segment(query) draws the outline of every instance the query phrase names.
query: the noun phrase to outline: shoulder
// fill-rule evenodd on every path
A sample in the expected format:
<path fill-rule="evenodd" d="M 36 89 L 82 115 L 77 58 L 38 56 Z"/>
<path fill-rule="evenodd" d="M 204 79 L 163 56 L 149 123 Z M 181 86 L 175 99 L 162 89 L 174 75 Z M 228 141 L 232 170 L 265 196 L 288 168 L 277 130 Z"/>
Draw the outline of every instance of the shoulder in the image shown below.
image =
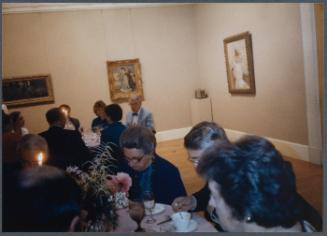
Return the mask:
<path fill-rule="evenodd" d="M 165 168 L 167 171 L 167 168 L 171 170 L 173 170 L 178 172 L 178 168 L 174 165 L 172 163 L 156 154 L 155 155 L 155 163 L 156 163 L 155 165 L 160 167 L 161 168 Z"/>
<path fill-rule="evenodd" d="M 146 114 L 147 115 L 152 113 L 147 109 L 143 107 L 141 107 L 142 110 L 144 114 Z"/>

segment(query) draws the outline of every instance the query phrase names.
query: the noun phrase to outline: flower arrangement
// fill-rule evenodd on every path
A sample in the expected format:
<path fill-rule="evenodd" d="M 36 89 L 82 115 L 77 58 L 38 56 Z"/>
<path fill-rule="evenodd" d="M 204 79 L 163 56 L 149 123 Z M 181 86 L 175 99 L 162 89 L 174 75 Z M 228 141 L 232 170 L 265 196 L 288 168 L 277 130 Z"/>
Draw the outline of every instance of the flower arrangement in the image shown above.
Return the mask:
<path fill-rule="evenodd" d="M 66 170 L 76 181 L 80 185 L 83 192 L 83 199 L 85 204 L 84 208 L 88 211 L 87 218 L 88 222 L 85 231 L 98 231 L 96 232 L 110 231 L 115 229 L 117 225 L 117 219 L 116 206 L 119 208 L 128 205 L 127 193 L 132 183 L 131 179 L 127 173 L 119 173 L 114 176 L 115 160 L 111 154 L 112 151 L 110 146 L 101 145 L 98 149 L 96 157 L 91 161 L 84 163 L 85 172 L 76 166 L 66 168 Z M 119 204 L 117 204 L 118 200 L 123 201 Z"/>
<path fill-rule="evenodd" d="M 125 173 L 121 172 L 116 174 L 118 175 L 110 175 L 110 179 L 107 182 L 107 186 L 111 191 L 111 192 L 115 194 L 115 204 L 117 208 L 123 208 L 128 206 L 128 191 L 132 184 L 132 181 L 129 175 Z"/>

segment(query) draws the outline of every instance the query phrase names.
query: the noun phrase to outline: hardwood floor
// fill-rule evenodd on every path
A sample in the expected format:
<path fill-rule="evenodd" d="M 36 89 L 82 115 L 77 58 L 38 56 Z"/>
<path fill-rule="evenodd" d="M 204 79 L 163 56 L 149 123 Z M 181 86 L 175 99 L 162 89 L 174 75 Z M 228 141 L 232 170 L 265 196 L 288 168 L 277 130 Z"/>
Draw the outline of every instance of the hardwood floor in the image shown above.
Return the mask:
<path fill-rule="evenodd" d="M 297 188 L 299 193 L 314 207 L 322 214 L 323 190 L 323 170 L 322 166 L 317 165 L 303 161 L 285 157 L 285 159 L 291 162 L 297 179 Z M 195 172 L 193 166 L 187 159 L 187 153 L 183 146 L 183 139 L 177 139 L 158 143 L 157 150 L 158 154 L 171 162 L 179 168 L 184 184 L 187 190 L 188 194 L 190 194 L 198 190 L 203 186 L 204 182 Z"/>

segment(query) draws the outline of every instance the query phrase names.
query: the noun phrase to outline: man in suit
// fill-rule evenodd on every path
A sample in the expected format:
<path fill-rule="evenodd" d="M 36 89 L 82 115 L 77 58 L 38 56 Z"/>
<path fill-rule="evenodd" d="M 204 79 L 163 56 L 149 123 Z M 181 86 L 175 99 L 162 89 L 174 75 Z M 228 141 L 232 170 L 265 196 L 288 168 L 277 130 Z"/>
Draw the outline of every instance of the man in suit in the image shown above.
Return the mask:
<path fill-rule="evenodd" d="M 73 165 L 81 166 L 85 162 L 91 159 L 91 155 L 88 149 L 82 139 L 81 134 L 77 131 L 64 129 L 66 121 L 66 117 L 63 113 L 59 108 L 51 108 L 46 114 L 46 118 L 50 126 L 48 130 L 39 134 L 46 139 L 49 147 L 49 151 L 50 155 L 48 160 L 48 164 L 56 166 L 64 169 L 68 166 L 75 166 Z"/>
<path fill-rule="evenodd" d="M 154 122 L 152 113 L 146 109 L 142 107 L 142 100 L 141 96 L 138 96 L 134 95 L 130 97 L 129 104 L 131 108 L 132 111 L 128 112 L 126 116 L 126 124 L 128 127 L 137 125 L 142 126 L 148 128 L 155 133 Z"/>
<path fill-rule="evenodd" d="M 80 131 L 80 121 L 76 118 L 70 116 L 71 110 L 70 106 L 66 104 L 63 104 L 59 106 L 59 109 L 65 114 L 67 119 L 66 118 L 66 123 L 64 128 L 66 129 Z"/>
<path fill-rule="evenodd" d="M 223 128 L 216 123 L 212 122 L 203 121 L 194 126 L 190 131 L 184 138 L 184 146 L 187 150 L 188 156 L 188 160 L 192 162 L 195 170 L 204 152 L 213 145 L 218 142 L 223 142 L 230 143 Z M 209 205 L 210 191 L 208 187 L 208 183 L 206 183 L 204 187 L 198 191 L 189 196 L 176 198 L 172 203 L 172 207 L 174 211 L 205 211 L 205 216 L 208 220 L 213 222 L 215 227 L 218 231 L 222 231 L 217 218 L 215 210 Z"/>

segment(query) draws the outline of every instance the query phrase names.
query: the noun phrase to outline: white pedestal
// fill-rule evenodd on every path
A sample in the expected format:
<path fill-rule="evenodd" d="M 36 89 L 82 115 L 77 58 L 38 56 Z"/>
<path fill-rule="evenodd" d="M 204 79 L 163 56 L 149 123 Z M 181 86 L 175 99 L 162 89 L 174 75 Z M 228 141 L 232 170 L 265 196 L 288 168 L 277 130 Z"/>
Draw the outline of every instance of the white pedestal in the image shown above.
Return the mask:
<path fill-rule="evenodd" d="M 191 109 L 192 121 L 192 125 L 194 125 L 200 122 L 205 121 L 212 121 L 211 101 L 210 98 L 207 98 L 199 99 L 193 98 L 191 101 Z"/>

